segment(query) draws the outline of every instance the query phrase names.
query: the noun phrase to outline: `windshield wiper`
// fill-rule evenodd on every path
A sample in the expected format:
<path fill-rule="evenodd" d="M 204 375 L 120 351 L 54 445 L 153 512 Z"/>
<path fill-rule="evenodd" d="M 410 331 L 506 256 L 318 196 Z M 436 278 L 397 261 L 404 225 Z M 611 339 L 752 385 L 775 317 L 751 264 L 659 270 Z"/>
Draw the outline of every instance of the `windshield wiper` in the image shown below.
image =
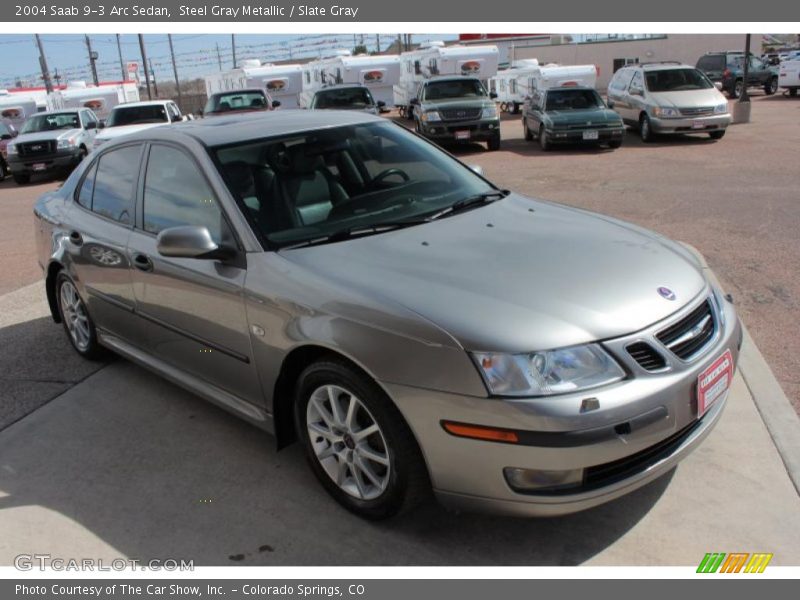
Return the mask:
<path fill-rule="evenodd" d="M 294 244 L 290 244 L 280 247 L 281 250 L 289 249 L 293 249 L 343 241 L 349 239 L 386 232 L 426 223 L 429 219 L 413 219 L 397 221 L 389 221 L 381 222 L 369 225 L 361 225 L 348 227 Z"/>
<path fill-rule="evenodd" d="M 455 202 L 451 205 L 429 216 L 427 220 L 431 221 L 446 216 L 458 213 L 476 206 L 490 203 L 503 198 L 510 194 L 509 190 L 502 189 L 500 190 L 492 190 L 464 198 Z"/>

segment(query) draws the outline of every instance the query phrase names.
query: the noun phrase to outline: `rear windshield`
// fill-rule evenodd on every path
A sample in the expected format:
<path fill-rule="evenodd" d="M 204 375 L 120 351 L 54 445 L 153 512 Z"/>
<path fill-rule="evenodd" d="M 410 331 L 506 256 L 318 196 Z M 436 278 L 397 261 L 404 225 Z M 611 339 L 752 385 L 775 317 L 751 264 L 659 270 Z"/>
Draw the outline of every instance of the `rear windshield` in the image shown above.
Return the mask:
<path fill-rule="evenodd" d="M 688 68 L 682 68 L 680 69 L 671 69 L 652 71 L 646 73 L 646 81 L 647 89 L 651 92 L 684 91 L 713 88 L 713 84 L 703 73 L 696 69 Z"/>
<path fill-rule="evenodd" d="M 73 129 L 80 128 L 80 123 L 78 113 L 74 112 L 65 113 L 43 114 L 33 116 L 27 120 L 20 133 L 31 133 L 65 129 Z"/>
<path fill-rule="evenodd" d="M 545 110 L 581 110 L 600 107 L 604 106 L 602 99 L 596 91 L 587 89 L 566 89 L 564 90 L 551 90 L 547 92 L 546 105 Z"/>
<path fill-rule="evenodd" d="M 350 108 L 357 109 L 370 107 L 374 105 L 373 99 L 369 91 L 365 88 L 346 88 L 344 89 L 334 89 L 318 92 L 315 96 L 312 104 L 312 108 L 321 109 L 346 109 Z"/>
<path fill-rule="evenodd" d="M 240 92 L 242 91 L 223 94 L 213 95 L 208 101 L 204 110 L 205 113 L 227 112 L 234 110 L 257 110 L 267 108 L 267 102 L 265 94 L 259 91 Z"/>
<path fill-rule="evenodd" d="M 168 122 L 168 116 L 164 105 L 149 105 L 145 106 L 118 107 L 113 110 L 106 124 L 107 127 L 123 126 L 127 125 Z"/>
<path fill-rule="evenodd" d="M 425 93 L 425 100 L 432 100 L 471 97 L 481 97 L 486 96 L 486 92 L 482 84 L 477 79 L 465 79 L 461 80 L 450 80 L 438 82 L 432 82 L 427 85 Z"/>

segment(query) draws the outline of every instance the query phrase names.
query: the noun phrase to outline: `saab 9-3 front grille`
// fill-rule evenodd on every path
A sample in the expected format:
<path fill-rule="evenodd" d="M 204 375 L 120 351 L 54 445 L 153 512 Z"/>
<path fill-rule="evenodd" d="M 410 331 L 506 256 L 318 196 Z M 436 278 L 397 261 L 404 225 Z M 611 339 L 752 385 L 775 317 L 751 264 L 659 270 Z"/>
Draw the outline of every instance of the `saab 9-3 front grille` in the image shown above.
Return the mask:
<path fill-rule="evenodd" d="M 714 337 L 717 325 L 715 319 L 715 314 L 708 299 L 688 315 L 676 323 L 656 334 L 657 339 L 673 353 L 682 360 L 689 360 L 701 352 Z"/>
<path fill-rule="evenodd" d="M 627 346 L 626 349 L 632 358 L 644 369 L 648 371 L 657 371 L 666 367 L 666 362 L 663 356 L 654 348 L 649 344 L 645 342 L 636 342 Z"/>

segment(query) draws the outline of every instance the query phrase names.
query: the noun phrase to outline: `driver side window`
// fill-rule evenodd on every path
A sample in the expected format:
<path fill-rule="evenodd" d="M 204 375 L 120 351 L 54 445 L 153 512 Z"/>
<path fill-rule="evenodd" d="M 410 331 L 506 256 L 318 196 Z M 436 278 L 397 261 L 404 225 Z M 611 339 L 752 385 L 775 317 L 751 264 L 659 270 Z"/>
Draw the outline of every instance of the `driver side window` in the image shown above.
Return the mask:
<path fill-rule="evenodd" d="M 636 71 L 634 74 L 629 87 L 629 91 L 634 91 L 643 92 L 643 77 L 641 71 Z"/>

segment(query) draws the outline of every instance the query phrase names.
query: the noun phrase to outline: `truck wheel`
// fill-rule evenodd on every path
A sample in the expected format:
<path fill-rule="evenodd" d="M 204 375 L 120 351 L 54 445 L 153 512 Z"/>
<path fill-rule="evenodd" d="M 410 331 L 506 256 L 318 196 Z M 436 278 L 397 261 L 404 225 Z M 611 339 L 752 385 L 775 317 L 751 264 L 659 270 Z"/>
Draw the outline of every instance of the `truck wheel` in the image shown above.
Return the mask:
<path fill-rule="evenodd" d="M 487 149 L 490 151 L 496 151 L 500 149 L 501 143 L 501 139 L 499 135 L 491 138 L 487 141 Z"/>
<path fill-rule="evenodd" d="M 542 124 L 539 129 L 538 136 L 539 144 L 542 151 L 546 152 L 551 149 L 551 145 L 547 138 L 545 128 Z"/>
<path fill-rule="evenodd" d="M 793 88 L 789 89 L 789 96 L 793 97 L 797 96 L 798 88 Z"/>
<path fill-rule="evenodd" d="M 520 104 L 516 102 L 515 101 L 512 105 L 512 114 L 518 114 L 519 112 Z"/>
<path fill-rule="evenodd" d="M 709 135 L 712 140 L 717 140 L 722 139 L 725 134 L 725 130 L 718 130 L 720 131 L 715 131 L 709 132 Z"/>
<path fill-rule="evenodd" d="M 651 124 L 649 117 L 645 113 L 640 119 L 640 136 L 643 143 L 649 143 L 653 141 L 653 134 Z"/>
<path fill-rule="evenodd" d="M 729 94 L 732 99 L 736 99 L 740 97 L 744 90 L 744 85 L 743 80 L 739 79 L 735 81 L 733 89 L 731 90 Z"/>
<path fill-rule="evenodd" d="M 528 126 L 527 121 L 523 116 L 522 122 L 523 120 L 524 139 L 527 141 L 533 141 L 533 135 Z"/>
<path fill-rule="evenodd" d="M 18 185 L 22 185 L 27 184 L 30 182 L 30 175 L 26 174 L 12 174 L 12 176 L 14 180 Z"/>
<path fill-rule="evenodd" d="M 414 112 L 413 107 L 409 106 L 406 110 L 406 115 L 405 115 L 408 120 L 414 120 Z"/>
<path fill-rule="evenodd" d="M 3 181 L 6 177 L 8 173 L 8 168 L 4 160 L 0 157 L 0 181 Z"/>
<path fill-rule="evenodd" d="M 611 149 L 617 149 L 621 147 L 622 143 L 623 142 L 619 140 L 616 140 L 608 142 L 608 147 Z"/>
<path fill-rule="evenodd" d="M 353 513 L 371 520 L 385 519 L 415 506 L 429 496 L 430 485 L 424 460 L 415 438 L 396 406 L 376 383 L 344 362 L 329 358 L 312 364 L 300 375 L 295 392 L 295 425 L 309 464 L 320 483 L 335 500 Z"/>
<path fill-rule="evenodd" d="M 764 90 L 767 95 L 771 95 L 775 94 L 778 90 L 778 77 L 773 77 L 764 86 Z"/>

